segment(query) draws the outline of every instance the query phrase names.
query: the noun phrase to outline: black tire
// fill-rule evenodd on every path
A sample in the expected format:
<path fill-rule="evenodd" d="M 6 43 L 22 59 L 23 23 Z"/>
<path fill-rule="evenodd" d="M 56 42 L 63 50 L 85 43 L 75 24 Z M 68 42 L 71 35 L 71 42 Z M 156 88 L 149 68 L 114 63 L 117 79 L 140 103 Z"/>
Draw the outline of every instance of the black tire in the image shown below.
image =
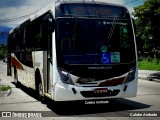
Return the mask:
<path fill-rule="evenodd" d="M 45 102 L 45 99 L 43 98 L 45 98 L 43 94 L 43 85 L 42 84 L 40 75 L 37 76 L 36 74 L 36 87 L 37 99 L 43 103 Z"/>
<path fill-rule="evenodd" d="M 14 68 L 14 80 L 16 88 L 20 88 L 20 84 L 18 80 L 18 77 L 17 70 L 18 69 Z"/>

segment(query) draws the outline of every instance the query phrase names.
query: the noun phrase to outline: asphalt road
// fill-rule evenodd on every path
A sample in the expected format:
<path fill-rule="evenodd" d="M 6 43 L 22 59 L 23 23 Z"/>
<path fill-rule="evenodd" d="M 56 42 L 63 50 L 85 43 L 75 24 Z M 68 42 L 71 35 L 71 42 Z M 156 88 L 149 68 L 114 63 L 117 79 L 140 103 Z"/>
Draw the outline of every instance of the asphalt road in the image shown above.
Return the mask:
<path fill-rule="evenodd" d="M 16 111 L 21 112 L 27 111 L 33 112 L 33 111 L 37 112 L 42 111 L 42 112 L 46 117 L 47 115 L 50 117 L 37 118 L 40 119 L 49 119 L 53 120 L 58 119 L 76 119 L 87 120 L 85 119 L 98 120 L 112 120 L 116 119 L 121 120 L 135 119 L 146 120 L 159 119 L 160 117 L 152 117 L 142 116 L 145 114 L 149 113 L 156 116 L 160 116 L 160 84 L 159 82 L 143 80 L 139 79 L 138 86 L 138 90 L 137 97 L 125 99 L 118 99 L 109 103 L 110 104 L 97 104 L 93 105 L 89 104 L 85 104 L 85 101 L 75 102 L 68 102 L 57 107 L 54 103 L 53 101 L 47 100 L 47 104 L 43 104 L 37 100 L 33 90 L 28 89 L 24 87 L 20 88 L 15 88 L 14 81 L 13 83 L 13 78 L 6 76 L 6 64 L 1 62 L 0 63 L 0 77 L 4 83 L 9 85 L 12 87 L 12 91 L 10 95 L 9 96 L 4 98 L 0 98 L 0 111 L 12 111 L 12 112 Z M 11 118 L 17 120 L 18 118 Z M 29 118 L 32 119 L 37 119 L 35 118 Z M 44 112 L 44 111 L 48 111 L 49 112 Z"/>

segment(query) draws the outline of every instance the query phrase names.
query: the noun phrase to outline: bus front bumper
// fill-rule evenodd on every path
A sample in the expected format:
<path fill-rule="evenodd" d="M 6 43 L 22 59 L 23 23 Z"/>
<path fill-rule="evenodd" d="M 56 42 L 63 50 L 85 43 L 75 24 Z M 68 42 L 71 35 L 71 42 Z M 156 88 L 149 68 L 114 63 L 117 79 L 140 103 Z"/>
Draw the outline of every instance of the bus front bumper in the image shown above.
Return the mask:
<path fill-rule="evenodd" d="M 135 97 L 137 93 L 137 79 L 136 79 L 132 81 L 132 82 L 115 86 L 97 87 L 84 87 L 67 84 L 62 83 L 64 82 L 59 81 L 56 83 L 54 91 L 54 98 L 53 96 L 54 101 L 69 101 L 84 100 L 101 99 L 107 99 L 118 98 Z M 97 89 L 104 89 L 108 91 L 104 93 L 95 93 L 96 88 Z M 126 90 L 124 90 L 126 86 L 127 86 Z"/>

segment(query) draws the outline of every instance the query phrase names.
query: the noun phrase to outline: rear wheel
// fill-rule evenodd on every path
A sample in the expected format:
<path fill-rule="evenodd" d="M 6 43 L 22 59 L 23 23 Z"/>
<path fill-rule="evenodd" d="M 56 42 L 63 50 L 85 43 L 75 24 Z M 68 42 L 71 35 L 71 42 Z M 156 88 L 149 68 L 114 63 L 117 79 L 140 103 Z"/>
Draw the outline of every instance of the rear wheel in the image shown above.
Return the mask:
<path fill-rule="evenodd" d="M 18 89 L 20 86 L 20 84 L 18 80 L 18 75 L 17 70 L 18 69 L 14 68 L 14 79 L 15 85 Z"/>

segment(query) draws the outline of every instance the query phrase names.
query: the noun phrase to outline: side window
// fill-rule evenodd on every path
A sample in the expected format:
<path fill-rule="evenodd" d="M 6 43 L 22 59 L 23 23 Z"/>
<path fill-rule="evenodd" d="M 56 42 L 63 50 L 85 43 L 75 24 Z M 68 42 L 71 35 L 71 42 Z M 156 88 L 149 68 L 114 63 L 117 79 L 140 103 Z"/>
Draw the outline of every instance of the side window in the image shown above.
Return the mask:
<path fill-rule="evenodd" d="M 43 45 L 42 42 L 42 24 L 37 20 L 35 21 L 33 21 L 30 25 L 26 26 L 24 30 L 25 34 L 24 38 L 25 36 L 26 46 L 27 50 L 33 50 L 31 49 L 38 50 L 42 50 Z"/>
<path fill-rule="evenodd" d="M 13 34 L 12 32 L 9 36 L 8 41 L 8 48 L 12 51 L 10 52 L 14 52 L 14 43 L 13 38 Z"/>
<path fill-rule="evenodd" d="M 52 24 L 51 25 L 52 21 L 52 17 L 51 19 L 50 15 L 51 14 L 47 14 L 41 17 L 36 19 L 26 26 L 24 28 L 24 36 L 26 48 L 28 50 L 33 50 L 31 49 L 38 50 L 47 50 L 47 49 L 49 46 L 50 45 L 48 44 L 53 45 L 47 42 L 51 42 L 50 38 L 51 39 L 52 39 L 51 34 L 52 36 L 51 31 L 48 30 L 52 28 L 50 28 Z M 51 20 L 51 22 L 49 22 L 49 20 L 50 18 Z"/>
<path fill-rule="evenodd" d="M 33 37 L 34 33 L 34 30 L 31 30 L 30 26 L 28 26 L 24 28 L 24 37 L 26 45 L 26 49 L 28 50 L 32 50 L 33 49 L 34 41 Z"/>
<path fill-rule="evenodd" d="M 43 41 L 42 36 L 42 25 L 43 24 L 39 23 L 35 25 L 34 28 L 34 36 L 33 34 L 34 38 L 33 36 L 34 40 L 34 48 L 38 50 L 41 50 L 43 48 L 42 39 Z"/>
<path fill-rule="evenodd" d="M 13 51 L 12 44 L 12 37 L 13 36 L 9 35 L 7 45 L 8 49 L 8 53 L 12 52 Z"/>
<path fill-rule="evenodd" d="M 19 42 L 20 40 L 19 45 L 20 50 L 23 50 L 21 51 L 26 50 L 26 48 L 24 36 L 25 35 L 24 32 L 24 28 L 21 28 L 19 31 Z"/>
<path fill-rule="evenodd" d="M 16 50 L 16 43 L 15 34 L 13 32 L 12 37 L 12 49 L 14 53 Z"/>
<path fill-rule="evenodd" d="M 15 51 L 19 51 L 19 34 L 17 30 L 13 35 L 13 39 L 15 43 L 15 48 L 14 49 Z"/>

